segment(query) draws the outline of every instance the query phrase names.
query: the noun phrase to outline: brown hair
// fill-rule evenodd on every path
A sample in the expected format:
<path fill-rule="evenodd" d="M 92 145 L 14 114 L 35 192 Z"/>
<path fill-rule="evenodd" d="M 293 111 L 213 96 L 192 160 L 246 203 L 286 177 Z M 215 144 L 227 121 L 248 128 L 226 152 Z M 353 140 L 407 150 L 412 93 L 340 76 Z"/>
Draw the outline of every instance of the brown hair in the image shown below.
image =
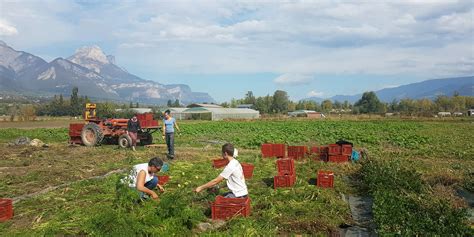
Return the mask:
<path fill-rule="evenodd" d="M 222 148 L 222 153 L 226 153 L 228 155 L 233 156 L 234 154 L 234 146 L 232 144 L 228 143 L 227 143 L 223 145 Z"/>

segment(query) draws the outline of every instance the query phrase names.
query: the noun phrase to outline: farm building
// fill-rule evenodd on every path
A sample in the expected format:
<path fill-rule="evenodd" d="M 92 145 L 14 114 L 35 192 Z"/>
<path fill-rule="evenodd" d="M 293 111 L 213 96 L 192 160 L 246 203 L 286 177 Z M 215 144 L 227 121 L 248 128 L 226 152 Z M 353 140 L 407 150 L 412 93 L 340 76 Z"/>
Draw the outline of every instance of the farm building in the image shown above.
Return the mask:
<path fill-rule="evenodd" d="M 188 109 L 182 112 L 188 116 L 192 119 L 207 120 L 212 120 L 214 121 L 228 119 L 258 119 L 260 116 L 260 112 L 252 109 L 230 108 L 213 107 L 194 107 Z"/>
<path fill-rule="evenodd" d="M 191 104 L 186 107 L 191 108 L 200 107 L 205 108 L 222 108 L 224 107 L 214 104 L 201 104 L 195 103 L 197 104 Z"/>
<path fill-rule="evenodd" d="M 236 108 L 254 109 L 253 108 L 254 105 L 252 104 L 240 104 L 236 106 L 238 107 Z"/>
<path fill-rule="evenodd" d="M 470 109 L 467 111 L 467 115 L 470 116 L 474 116 L 474 109 Z"/>
<path fill-rule="evenodd" d="M 136 113 L 140 114 L 144 113 L 148 113 L 152 112 L 152 109 L 150 108 L 130 108 L 130 110 L 134 111 Z M 116 109 L 115 111 L 119 112 L 123 110 L 124 109 Z"/>
<path fill-rule="evenodd" d="M 438 112 L 438 116 L 440 117 L 451 116 L 451 113 L 449 112 Z"/>
<path fill-rule="evenodd" d="M 319 112 L 318 112 L 311 110 L 295 110 L 297 111 L 290 112 L 287 114 L 291 117 L 299 117 L 316 118 L 325 118 L 325 115 Z"/>
<path fill-rule="evenodd" d="M 183 120 L 188 119 L 189 115 L 187 118 L 186 113 L 183 113 L 184 111 L 188 109 L 189 108 L 181 108 L 175 107 L 177 108 L 166 108 L 161 111 L 163 112 L 167 110 L 170 110 L 172 117 L 173 117 L 177 120 Z"/>

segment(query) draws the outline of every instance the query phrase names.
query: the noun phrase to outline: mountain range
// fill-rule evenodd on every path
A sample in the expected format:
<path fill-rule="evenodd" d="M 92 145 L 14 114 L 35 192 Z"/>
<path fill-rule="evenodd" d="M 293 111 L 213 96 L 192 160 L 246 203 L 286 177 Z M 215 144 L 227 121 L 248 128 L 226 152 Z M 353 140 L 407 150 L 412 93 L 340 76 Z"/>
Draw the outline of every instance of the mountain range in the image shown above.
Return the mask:
<path fill-rule="evenodd" d="M 57 58 L 50 62 L 46 61 L 39 57 L 29 53 L 15 50 L 4 42 L 0 40 L 0 91 L 14 91 L 18 93 L 55 94 L 69 95 L 74 87 L 78 87 L 81 95 L 86 95 L 93 98 L 107 99 L 119 101 L 129 101 L 153 104 L 165 104 L 169 99 L 173 101 L 177 99 L 184 104 L 191 103 L 212 103 L 216 101 L 208 94 L 200 92 L 193 92 L 189 86 L 182 84 L 175 84 L 167 85 L 141 78 L 116 65 L 114 56 L 105 54 L 98 46 L 87 46 L 77 49 L 74 55 L 67 58 Z"/>
<path fill-rule="evenodd" d="M 378 98 L 383 102 L 390 102 L 394 100 L 398 101 L 405 98 L 416 99 L 428 98 L 429 99 L 434 99 L 439 95 L 445 95 L 452 96 L 456 91 L 459 95 L 470 96 L 474 96 L 474 76 L 469 76 L 467 77 L 446 78 L 440 79 L 434 79 L 400 86 L 391 88 L 387 88 L 376 91 L 375 92 Z M 363 94 L 357 94 L 355 95 L 338 95 L 328 98 L 311 97 L 302 100 L 310 100 L 318 102 L 328 99 L 332 101 L 338 101 L 342 102 L 346 100 L 353 103 L 361 98 Z"/>

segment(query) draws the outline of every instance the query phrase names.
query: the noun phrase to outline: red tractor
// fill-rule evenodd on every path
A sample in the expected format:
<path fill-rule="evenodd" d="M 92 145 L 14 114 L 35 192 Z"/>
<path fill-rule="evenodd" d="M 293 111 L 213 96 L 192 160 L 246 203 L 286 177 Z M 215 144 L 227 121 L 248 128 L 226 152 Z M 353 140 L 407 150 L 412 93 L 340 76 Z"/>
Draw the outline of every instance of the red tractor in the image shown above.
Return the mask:
<path fill-rule="evenodd" d="M 86 123 L 70 124 L 69 129 L 69 144 L 82 144 L 86 146 L 95 146 L 103 143 L 110 144 L 117 144 L 121 147 L 125 148 L 131 146 L 131 140 L 130 136 L 126 134 L 128 119 L 99 119 L 96 115 L 96 104 L 92 104 L 86 103 L 86 110 L 84 116 Z M 138 141 L 140 145 L 149 145 L 153 143 L 152 133 L 153 133 L 161 129 L 158 123 L 158 121 L 153 119 L 153 113 L 136 114 L 142 128 L 138 135 Z"/>

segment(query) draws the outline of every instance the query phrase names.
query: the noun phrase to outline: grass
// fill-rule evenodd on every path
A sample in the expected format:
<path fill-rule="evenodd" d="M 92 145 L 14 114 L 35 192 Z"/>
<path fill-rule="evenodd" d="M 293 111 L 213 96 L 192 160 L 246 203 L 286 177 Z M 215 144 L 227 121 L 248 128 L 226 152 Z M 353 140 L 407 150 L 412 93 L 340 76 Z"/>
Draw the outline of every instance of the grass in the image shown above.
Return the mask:
<path fill-rule="evenodd" d="M 237 218 L 227 222 L 223 227 L 200 234 L 205 235 L 232 235 L 325 234 L 336 229 L 342 224 L 352 224 L 349 206 L 341 199 L 341 194 L 371 194 L 375 199 L 375 217 L 381 233 L 447 233 L 440 229 L 431 229 L 424 221 L 419 229 L 409 226 L 420 219 L 431 219 L 422 213 L 436 213 L 449 219 L 445 224 L 462 220 L 460 228 L 467 227 L 463 204 L 451 196 L 455 188 L 464 187 L 472 191 L 474 163 L 474 147 L 469 140 L 473 124 L 467 122 L 391 121 L 298 121 L 274 120 L 270 121 L 210 122 L 186 122 L 181 124 L 182 135 L 176 137 L 177 159 L 170 162 L 170 182 L 165 186 L 166 192 L 160 195 L 160 203 L 148 202 L 141 205 L 133 204 L 129 191 L 116 187 L 120 174 L 101 179 L 84 180 L 39 196 L 15 204 L 15 216 L 13 220 L 0 224 L 0 231 L 6 235 L 138 235 L 197 235 L 196 224 L 210 217 L 210 204 L 216 194 L 208 192 L 193 194 L 193 188 L 217 176 L 221 170 L 211 169 L 211 160 L 219 156 L 219 142 L 229 141 L 236 144 L 241 162 L 253 163 L 256 167 L 253 178 L 247 181 L 252 201 L 252 215 L 248 218 Z M 42 190 L 47 187 L 67 182 L 85 179 L 146 161 L 156 155 L 164 157 L 165 148 L 140 149 L 135 153 L 112 146 L 103 146 L 92 148 L 66 146 L 67 130 L 59 129 L 2 129 L 0 135 L 0 197 L 13 197 Z M 258 144 L 270 141 L 309 145 L 332 143 L 340 138 L 353 141 L 357 147 L 367 147 L 374 163 L 348 164 L 321 163 L 308 159 L 297 162 L 297 184 L 292 188 L 274 190 L 270 181 L 276 173 L 275 159 L 262 159 L 259 154 Z M 319 169 L 332 170 L 336 173 L 335 189 L 321 189 L 309 183 Z M 51 148 L 11 147 L 4 144 L 20 135 L 38 138 L 51 144 Z M 384 206 L 379 203 L 384 202 L 406 203 L 408 212 L 398 212 L 390 206 Z M 407 214 L 413 214 L 410 222 L 405 224 L 407 232 L 395 221 Z M 415 171 L 416 177 L 405 177 L 400 170 Z M 396 195 L 379 187 L 393 187 Z M 412 182 L 418 177 L 420 182 Z M 420 197 L 425 202 L 417 202 Z"/>

